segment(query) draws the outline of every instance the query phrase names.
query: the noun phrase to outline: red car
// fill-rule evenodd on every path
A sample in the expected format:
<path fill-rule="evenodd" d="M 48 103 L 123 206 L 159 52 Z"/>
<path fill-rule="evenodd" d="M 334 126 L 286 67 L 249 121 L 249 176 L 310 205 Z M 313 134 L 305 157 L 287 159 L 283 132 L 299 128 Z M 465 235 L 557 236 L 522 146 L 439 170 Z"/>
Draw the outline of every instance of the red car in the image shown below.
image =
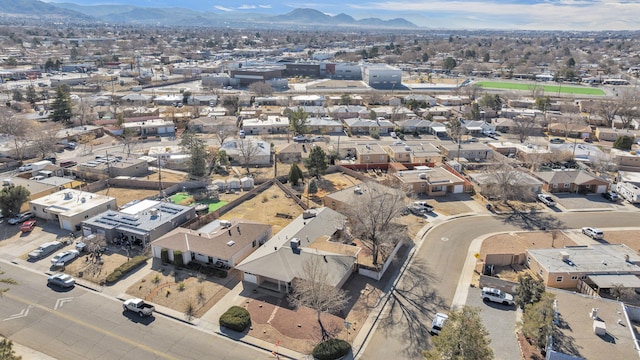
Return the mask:
<path fill-rule="evenodd" d="M 36 220 L 34 219 L 32 220 L 28 220 L 23 223 L 20 228 L 20 230 L 24 233 L 32 231 L 36 224 Z"/>

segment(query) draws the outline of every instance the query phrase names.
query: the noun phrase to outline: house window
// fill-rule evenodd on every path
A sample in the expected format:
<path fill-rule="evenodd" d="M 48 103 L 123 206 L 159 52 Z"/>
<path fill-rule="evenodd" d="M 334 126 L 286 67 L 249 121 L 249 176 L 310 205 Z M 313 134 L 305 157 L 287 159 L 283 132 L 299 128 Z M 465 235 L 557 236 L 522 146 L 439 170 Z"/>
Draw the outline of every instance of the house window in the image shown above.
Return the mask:
<path fill-rule="evenodd" d="M 365 160 L 369 161 L 367 160 L 369 160 L 369 156 L 365 156 Z"/>
<path fill-rule="evenodd" d="M 531 259 L 528 255 L 527 259 L 527 263 L 530 263 L 531 261 Z"/>
<path fill-rule="evenodd" d="M 578 280 L 578 276 L 574 276 L 576 275 L 572 276 L 571 275 L 571 280 Z"/>
<path fill-rule="evenodd" d="M 587 278 L 587 276 L 585 275 L 583 275 L 581 276 L 580 277 L 581 280 L 586 280 Z"/>
<path fill-rule="evenodd" d="M 257 243 L 255 239 L 252 243 L 252 247 L 256 247 Z"/>
<path fill-rule="evenodd" d="M 426 184 L 425 183 L 421 183 L 421 187 L 424 187 L 422 188 L 426 187 Z"/>
<path fill-rule="evenodd" d="M 88 219 L 89 215 L 85 215 L 84 218 L 87 219 Z"/>
<path fill-rule="evenodd" d="M 553 187 L 554 189 L 558 187 L 558 184 L 553 184 Z"/>
<path fill-rule="evenodd" d="M 564 184 L 564 188 L 569 188 L 570 186 L 570 184 L 566 183 L 568 184 Z"/>
<path fill-rule="evenodd" d="M 560 276 L 556 277 L 556 282 L 562 282 L 563 280 L 563 276 Z"/>

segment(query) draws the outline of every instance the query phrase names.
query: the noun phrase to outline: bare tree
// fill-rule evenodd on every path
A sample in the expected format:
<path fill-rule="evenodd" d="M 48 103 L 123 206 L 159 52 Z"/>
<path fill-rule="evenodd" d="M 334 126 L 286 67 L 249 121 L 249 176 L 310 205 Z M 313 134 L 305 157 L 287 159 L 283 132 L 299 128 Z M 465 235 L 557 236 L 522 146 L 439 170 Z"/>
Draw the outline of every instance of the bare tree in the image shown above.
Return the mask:
<path fill-rule="evenodd" d="M 514 123 L 515 132 L 517 135 L 520 142 L 522 143 L 526 141 L 531 134 L 532 136 L 533 130 L 539 125 L 535 117 L 534 118 L 519 116 L 513 119 Z"/>
<path fill-rule="evenodd" d="M 235 129 L 227 125 L 222 123 L 218 123 L 213 126 L 213 131 L 215 135 L 218 140 L 220 145 L 222 145 L 226 139 L 235 135 Z"/>
<path fill-rule="evenodd" d="M 22 160 L 24 157 L 24 151 L 27 144 L 25 137 L 30 128 L 31 122 L 16 117 L 13 112 L 3 108 L 0 112 L 0 134 L 5 134 L 10 136 L 13 138 L 15 154 L 17 160 Z"/>
<path fill-rule="evenodd" d="M 403 236 L 398 226 L 394 223 L 394 219 L 398 216 L 405 205 L 404 201 L 405 197 L 401 190 L 392 188 L 373 182 L 367 182 L 362 185 L 357 202 L 351 205 L 347 211 L 352 236 L 359 239 L 365 248 L 371 252 L 373 265 L 377 266 L 385 261 L 390 251 Z"/>
<path fill-rule="evenodd" d="M 487 173 L 489 183 L 487 187 L 487 195 L 501 199 L 505 204 L 511 201 L 530 201 L 534 199 L 535 195 L 529 185 L 523 182 L 525 175 L 524 173 L 515 169 L 505 160 L 498 162 L 496 166 L 492 167 Z"/>
<path fill-rule="evenodd" d="M 474 83 L 475 84 L 471 84 L 464 86 L 463 90 L 464 94 L 470 98 L 470 100 L 474 101 L 477 97 L 480 92 L 482 92 L 482 87 Z"/>
<path fill-rule="evenodd" d="M 247 170 L 248 173 L 250 173 L 250 168 L 249 166 L 253 160 L 256 155 L 260 152 L 261 148 L 256 141 L 251 140 L 247 139 L 240 139 L 238 142 L 238 149 L 243 161 L 243 165 Z"/>
<path fill-rule="evenodd" d="M 534 83 L 532 83 L 527 86 L 533 99 L 536 99 L 541 97 L 544 96 L 544 86 Z"/>
<path fill-rule="evenodd" d="M 254 93 L 258 96 L 268 96 L 272 94 L 273 94 L 274 89 L 273 91 L 273 87 L 265 82 L 261 81 L 262 82 L 255 82 L 251 83 L 248 87 L 249 91 L 253 92 Z"/>
<path fill-rule="evenodd" d="M 612 126 L 614 120 L 618 114 L 620 110 L 620 102 L 613 100 L 602 100 L 597 103 L 595 110 L 596 114 L 601 116 L 605 121 L 607 126 Z"/>
<path fill-rule="evenodd" d="M 80 123 L 79 125 L 82 126 L 87 123 L 87 119 L 91 112 L 92 108 L 91 104 L 84 97 L 80 97 L 80 100 L 74 103 L 75 108 L 73 112 L 77 117 Z"/>
<path fill-rule="evenodd" d="M 637 117 L 640 112 L 637 105 L 640 100 L 640 97 L 637 91 L 633 89 L 624 90 L 618 100 L 620 107 L 617 113 L 619 117 L 622 124 L 623 129 L 628 129 L 630 125 L 632 120 Z"/>
<path fill-rule="evenodd" d="M 39 124 L 34 124 L 34 128 L 32 132 L 30 132 L 30 140 L 32 140 L 33 145 L 39 155 L 43 158 L 49 154 L 55 151 L 55 145 L 58 140 L 56 135 L 63 127 L 56 123 L 41 123 Z"/>
<path fill-rule="evenodd" d="M 291 303 L 297 308 L 304 307 L 309 307 L 317 312 L 317 318 L 321 331 L 323 341 L 328 339 L 330 335 L 321 320 L 321 314 L 328 312 L 339 312 L 347 305 L 349 298 L 344 290 L 331 285 L 328 268 L 329 264 L 322 260 L 320 254 L 312 257 L 303 264 L 303 277 L 294 279 L 292 291 L 288 298 Z"/>

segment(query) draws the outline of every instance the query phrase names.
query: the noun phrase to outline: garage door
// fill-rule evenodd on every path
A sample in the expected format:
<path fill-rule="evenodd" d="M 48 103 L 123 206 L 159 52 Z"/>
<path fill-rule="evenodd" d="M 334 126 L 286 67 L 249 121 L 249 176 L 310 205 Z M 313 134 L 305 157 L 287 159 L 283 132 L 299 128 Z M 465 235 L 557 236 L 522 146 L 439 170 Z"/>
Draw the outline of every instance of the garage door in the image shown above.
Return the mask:
<path fill-rule="evenodd" d="M 258 281 L 256 276 L 252 274 L 246 273 L 244 273 L 244 281 L 245 281 L 256 284 L 259 283 L 256 281 Z"/>
<path fill-rule="evenodd" d="M 69 220 L 61 220 L 61 228 L 65 230 L 72 230 L 71 225 Z"/>
<path fill-rule="evenodd" d="M 464 191 L 464 185 L 458 185 L 454 186 L 454 192 L 452 193 L 456 194 L 461 193 Z"/>

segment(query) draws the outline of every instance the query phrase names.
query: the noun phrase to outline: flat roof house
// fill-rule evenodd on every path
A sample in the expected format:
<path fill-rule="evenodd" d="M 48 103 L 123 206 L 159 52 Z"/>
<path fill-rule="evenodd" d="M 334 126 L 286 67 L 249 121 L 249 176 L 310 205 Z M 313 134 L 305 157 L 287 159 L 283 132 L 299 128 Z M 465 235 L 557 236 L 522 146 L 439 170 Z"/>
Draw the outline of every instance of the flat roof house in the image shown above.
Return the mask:
<path fill-rule="evenodd" d="M 194 261 L 211 266 L 233 268 L 255 250 L 266 242 L 271 236 L 271 225 L 236 219 L 231 221 L 218 220 L 208 225 L 204 229 L 192 230 L 180 227 L 175 229 L 155 240 L 151 243 L 152 253 L 155 258 L 161 259 L 162 249 L 167 249 L 169 260 L 175 262 L 176 251 L 181 251 L 183 265 Z"/>
<path fill-rule="evenodd" d="M 109 210 L 83 221 L 82 226 L 83 236 L 94 234 L 102 235 L 110 243 L 122 240 L 146 246 L 152 241 L 190 220 L 196 217 L 195 207 L 183 206 L 160 201 L 144 200 L 118 210 Z"/>
<path fill-rule="evenodd" d="M 358 248 L 352 247 L 351 251 L 345 251 L 339 252 L 310 248 L 309 245 L 317 240 L 335 236 L 341 233 L 344 228 L 345 217 L 326 207 L 307 211 L 299 216 L 235 267 L 243 273 L 243 282 L 278 292 L 282 295 L 286 295 L 290 291 L 293 279 L 306 279 L 304 267 L 313 260 L 327 275 L 327 284 L 339 288 L 346 282 L 354 271 L 357 258 Z"/>
<path fill-rule="evenodd" d="M 355 144 L 355 151 L 357 159 L 356 163 L 363 164 L 385 164 L 389 162 L 389 156 L 379 144 Z"/>
<path fill-rule="evenodd" d="M 411 170 L 399 171 L 393 174 L 394 180 L 403 185 L 403 188 L 410 187 L 415 194 L 425 194 L 429 196 L 442 196 L 451 193 L 455 194 L 464 192 L 466 181 L 441 167 L 434 167 L 420 166 Z"/>
<path fill-rule="evenodd" d="M 640 256 L 634 250 L 623 244 L 594 244 L 587 246 L 544 249 L 527 249 L 526 254 L 526 260 L 528 267 L 542 279 L 546 286 L 567 289 L 573 289 L 577 287 L 579 280 L 585 281 L 589 275 L 622 275 L 627 274 L 640 275 Z"/>
<path fill-rule="evenodd" d="M 58 223 L 61 229 L 70 230 L 79 230 L 81 222 L 100 213 L 117 207 L 116 198 L 72 189 L 67 189 L 30 201 L 30 208 L 36 217 L 50 221 L 54 221 Z"/>

